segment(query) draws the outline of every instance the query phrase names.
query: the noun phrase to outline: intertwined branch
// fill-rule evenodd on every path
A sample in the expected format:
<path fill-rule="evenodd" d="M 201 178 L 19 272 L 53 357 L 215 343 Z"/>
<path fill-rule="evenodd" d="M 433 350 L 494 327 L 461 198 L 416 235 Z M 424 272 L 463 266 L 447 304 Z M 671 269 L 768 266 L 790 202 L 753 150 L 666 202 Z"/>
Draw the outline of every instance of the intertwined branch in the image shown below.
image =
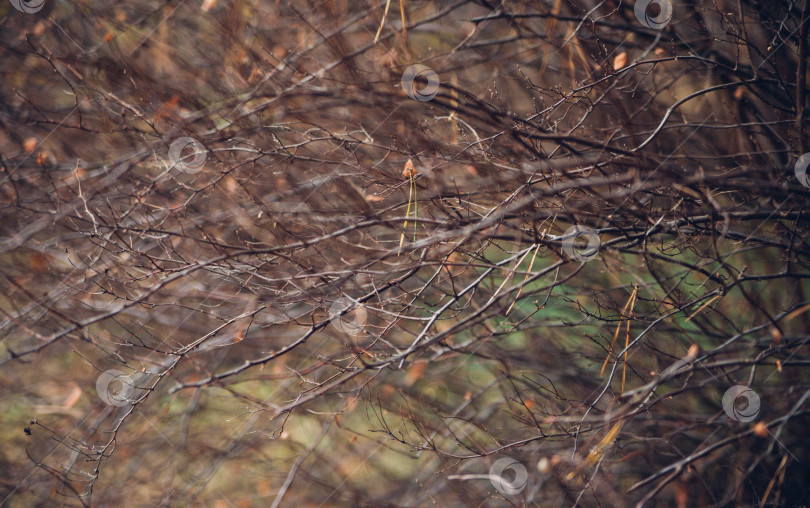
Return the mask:
<path fill-rule="evenodd" d="M 3 232 L 0 236 L 0 324 L 6 457 L 2 498 L 12 506 L 61 503 L 89 506 L 127 502 L 163 506 L 224 503 L 247 506 L 573 505 L 773 506 L 806 504 L 810 318 L 808 184 L 798 173 L 807 143 L 808 2 L 677 2 L 663 27 L 649 26 L 667 2 L 651 2 L 645 19 L 631 3 L 610 1 L 300 2 L 46 2 L 40 11 L 26 13 L 10 4 L 1 7 L 0 143 Z M 515 492 L 500 487 L 490 466 L 505 456 L 516 460 L 529 477 Z"/>

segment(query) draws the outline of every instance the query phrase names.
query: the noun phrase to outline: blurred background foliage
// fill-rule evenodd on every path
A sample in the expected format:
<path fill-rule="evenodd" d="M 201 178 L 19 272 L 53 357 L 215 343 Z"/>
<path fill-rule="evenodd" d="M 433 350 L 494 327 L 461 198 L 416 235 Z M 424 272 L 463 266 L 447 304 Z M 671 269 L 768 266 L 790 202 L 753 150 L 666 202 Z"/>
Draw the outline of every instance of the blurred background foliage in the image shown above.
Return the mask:
<path fill-rule="evenodd" d="M 111 2 L 45 0 L 40 11 L 29 13 L 0 2 L 0 384 L 0 503 L 4 506 L 689 506 L 798 506 L 807 504 L 810 304 L 806 207 L 810 191 L 793 173 L 798 157 L 807 152 L 807 2 L 673 2 L 673 16 L 660 31 L 643 25 L 630 1 L 310 1 L 206 0 Z M 430 101 L 409 98 L 401 76 L 414 63 L 435 70 L 441 84 Z M 517 493 L 507 494 L 485 475 L 504 456 L 518 460 L 529 476 Z M 756 419 L 739 422 L 722 397 L 734 385 L 751 386 L 761 401 Z M 600 240 L 597 253 L 586 262 L 582 235 L 566 250 L 564 231 L 575 224 L 590 227 Z M 171 147 L 185 136 L 197 141 L 204 165 L 172 159 Z M 124 376 L 99 386 L 113 368 Z"/>

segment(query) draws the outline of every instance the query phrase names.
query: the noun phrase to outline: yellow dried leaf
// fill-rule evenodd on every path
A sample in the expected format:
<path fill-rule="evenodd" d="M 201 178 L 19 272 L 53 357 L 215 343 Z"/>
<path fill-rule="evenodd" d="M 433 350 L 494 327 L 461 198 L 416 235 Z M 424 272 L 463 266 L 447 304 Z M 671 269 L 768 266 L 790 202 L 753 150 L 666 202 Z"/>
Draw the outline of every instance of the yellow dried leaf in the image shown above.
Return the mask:
<path fill-rule="evenodd" d="M 810 309 L 810 304 L 807 304 L 793 311 L 789 314 L 787 315 L 785 319 L 786 321 L 790 321 L 792 320 L 802 313 Z"/>
<path fill-rule="evenodd" d="M 566 480 L 571 480 L 586 466 L 593 466 L 598 463 L 601 458 L 610 447 L 616 438 L 623 425 L 623 421 L 620 421 L 615 423 L 607 433 L 593 449 L 589 453 L 585 458 L 582 464 L 566 476 Z"/>
<path fill-rule="evenodd" d="M 82 389 L 78 386 L 74 386 L 70 393 L 64 402 L 63 405 L 64 408 L 70 408 L 74 406 L 78 401 L 82 394 Z"/>
<path fill-rule="evenodd" d="M 614 424 L 612 428 L 609 431 L 591 451 L 585 459 L 585 463 L 592 466 L 595 465 L 613 442 L 618 434 L 624 423 L 620 421 Z"/>
<path fill-rule="evenodd" d="M 625 67 L 627 64 L 628 57 L 626 52 L 622 52 L 614 58 L 613 65 L 613 69 L 617 71 Z"/>

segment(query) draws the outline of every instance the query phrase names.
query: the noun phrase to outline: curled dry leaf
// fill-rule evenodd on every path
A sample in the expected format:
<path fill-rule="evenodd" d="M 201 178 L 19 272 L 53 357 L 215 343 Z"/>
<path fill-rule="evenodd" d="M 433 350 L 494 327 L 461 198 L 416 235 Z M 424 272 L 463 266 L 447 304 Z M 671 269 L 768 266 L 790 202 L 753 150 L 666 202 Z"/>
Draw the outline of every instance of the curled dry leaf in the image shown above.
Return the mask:
<path fill-rule="evenodd" d="M 364 197 L 368 203 L 375 203 L 383 201 L 385 198 L 382 196 L 371 194 L 365 194 Z"/>
<path fill-rule="evenodd" d="M 23 150 L 27 153 L 32 153 L 35 149 L 38 143 L 38 142 L 37 138 L 33 137 L 28 137 L 30 138 L 25 139 L 23 143 Z"/>
<path fill-rule="evenodd" d="M 63 408 L 71 408 L 77 403 L 80 398 L 82 394 L 82 390 L 78 385 L 74 385 L 71 391 L 68 395 L 63 404 Z"/>
<path fill-rule="evenodd" d="M 411 159 L 408 159 L 404 166 L 404 168 L 402 172 L 402 176 L 405 178 L 409 178 L 418 174 L 418 171 L 416 171 Z"/>
<path fill-rule="evenodd" d="M 33 30 L 33 34 L 37 37 L 39 37 L 45 32 L 46 26 L 42 21 L 39 21 L 35 26 Z"/>
<path fill-rule="evenodd" d="M 238 183 L 234 177 L 228 175 L 223 179 L 226 190 L 231 194 L 237 191 L 238 187 Z"/>
<path fill-rule="evenodd" d="M 628 57 L 626 52 L 622 52 L 614 58 L 613 65 L 613 69 L 617 71 L 625 67 L 627 64 Z"/>
<path fill-rule="evenodd" d="M 762 422 L 757 422 L 753 427 L 753 433 L 757 436 L 763 438 L 768 437 L 769 433 L 767 426 Z"/>
<path fill-rule="evenodd" d="M 35 160 L 37 165 L 39 166 L 43 166 L 47 164 L 51 160 L 51 156 L 49 152 L 47 152 L 41 151 L 37 153 Z"/>

